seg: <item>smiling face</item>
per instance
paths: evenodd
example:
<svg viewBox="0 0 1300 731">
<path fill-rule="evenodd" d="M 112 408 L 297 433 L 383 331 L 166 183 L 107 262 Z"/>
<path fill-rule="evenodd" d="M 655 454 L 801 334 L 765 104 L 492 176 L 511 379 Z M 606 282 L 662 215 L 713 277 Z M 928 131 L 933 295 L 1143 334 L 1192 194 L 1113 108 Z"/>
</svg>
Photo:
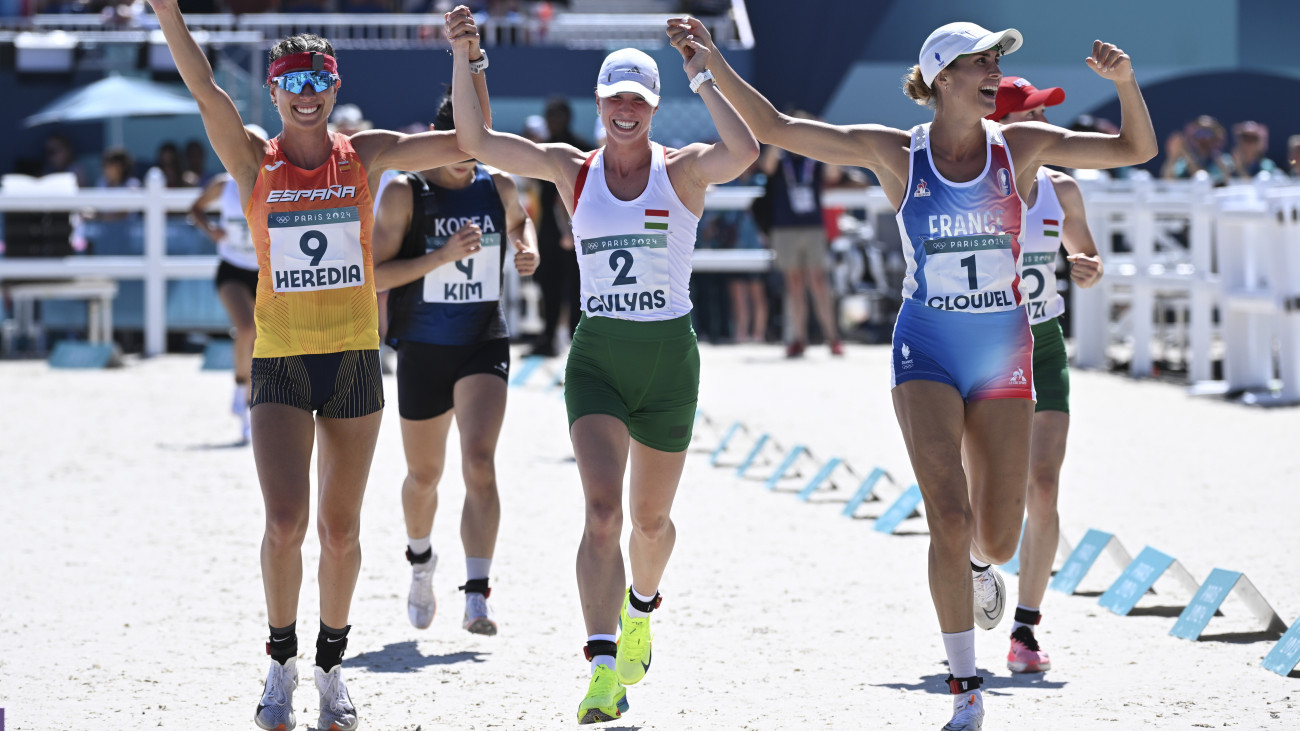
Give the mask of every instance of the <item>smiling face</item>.
<svg viewBox="0 0 1300 731">
<path fill-rule="evenodd" d="M 607 141 L 629 142 L 641 138 L 648 138 L 652 119 L 658 108 L 651 106 L 642 96 L 629 92 L 621 92 L 610 97 L 597 98 L 598 112 L 605 128 Z"/>
<path fill-rule="evenodd" d="M 995 112 L 998 86 L 1002 76 L 999 66 L 999 55 L 996 48 L 984 51 L 960 56 L 936 76 L 936 86 L 942 90 L 941 94 L 947 103 L 972 104 L 983 110 L 981 116 Z"/>
<path fill-rule="evenodd" d="M 277 108 L 285 130 L 294 129 L 307 129 L 325 125 L 337 99 L 337 84 L 321 92 L 316 92 L 312 84 L 304 84 L 300 93 L 294 94 L 273 84 L 270 90 L 273 105 Z"/>
</svg>

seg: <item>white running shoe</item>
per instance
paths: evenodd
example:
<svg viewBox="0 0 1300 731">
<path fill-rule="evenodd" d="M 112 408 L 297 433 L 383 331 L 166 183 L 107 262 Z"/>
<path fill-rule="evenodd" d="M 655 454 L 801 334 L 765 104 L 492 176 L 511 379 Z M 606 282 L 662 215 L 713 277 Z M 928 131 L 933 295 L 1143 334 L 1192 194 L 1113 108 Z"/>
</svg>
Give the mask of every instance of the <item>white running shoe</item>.
<svg viewBox="0 0 1300 731">
<path fill-rule="evenodd" d="M 436 611 L 436 600 L 432 587 L 432 579 L 438 558 L 435 552 L 428 561 L 422 564 L 412 563 L 412 578 L 408 598 L 408 616 L 412 625 L 418 629 L 424 629 L 430 626 Z"/>
<path fill-rule="evenodd" d="M 466 592 L 466 600 L 463 627 L 471 633 L 483 635 L 496 635 L 499 627 L 493 618 L 486 595 L 475 592 Z"/>
<path fill-rule="evenodd" d="M 231 406 L 231 411 L 235 416 L 240 417 L 246 415 L 249 409 L 249 390 L 247 385 L 243 384 L 236 384 L 232 397 Z"/>
<path fill-rule="evenodd" d="M 975 624 L 986 631 L 996 627 L 1004 615 L 1006 590 L 1004 580 L 997 568 L 990 566 L 987 570 L 973 575 L 974 615 Z"/>
<path fill-rule="evenodd" d="M 282 665 L 272 659 L 265 683 L 265 688 L 255 714 L 255 722 L 258 727 L 270 731 L 290 731 L 296 727 L 292 696 L 297 685 L 296 658 L 290 658 Z"/>
<path fill-rule="evenodd" d="M 984 710 L 981 690 L 975 689 L 964 692 L 953 697 L 953 705 L 954 711 L 951 720 L 943 727 L 941 731 L 981 731 L 984 717 Z"/>
<path fill-rule="evenodd" d="M 320 696 L 320 710 L 317 727 L 318 731 L 352 731 L 358 727 L 358 717 L 341 675 L 341 665 L 337 665 L 326 674 L 319 666 L 314 666 L 315 684 Z"/>
</svg>

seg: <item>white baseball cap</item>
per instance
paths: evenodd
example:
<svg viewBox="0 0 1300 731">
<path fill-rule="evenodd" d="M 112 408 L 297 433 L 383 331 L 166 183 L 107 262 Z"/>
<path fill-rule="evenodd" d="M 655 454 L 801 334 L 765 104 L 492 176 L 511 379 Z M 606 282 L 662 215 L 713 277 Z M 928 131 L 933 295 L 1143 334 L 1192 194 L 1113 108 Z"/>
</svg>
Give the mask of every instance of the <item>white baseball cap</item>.
<svg viewBox="0 0 1300 731">
<path fill-rule="evenodd" d="M 637 49 L 625 48 L 609 54 L 602 63 L 597 82 L 597 95 L 603 98 L 611 97 L 623 92 L 630 92 L 640 96 L 653 106 L 658 106 L 660 86 L 657 64 L 649 55 Z"/>
<path fill-rule="evenodd" d="M 959 56 L 984 51 L 999 46 L 1002 56 L 1013 52 L 1023 44 L 1023 38 L 1020 32 L 1014 29 L 992 32 L 976 24 L 968 22 L 955 22 L 940 27 L 931 33 L 922 46 L 919 59 L 919 64 L 924 82 L 931 86 L 937 74 Z"/>
</svg>

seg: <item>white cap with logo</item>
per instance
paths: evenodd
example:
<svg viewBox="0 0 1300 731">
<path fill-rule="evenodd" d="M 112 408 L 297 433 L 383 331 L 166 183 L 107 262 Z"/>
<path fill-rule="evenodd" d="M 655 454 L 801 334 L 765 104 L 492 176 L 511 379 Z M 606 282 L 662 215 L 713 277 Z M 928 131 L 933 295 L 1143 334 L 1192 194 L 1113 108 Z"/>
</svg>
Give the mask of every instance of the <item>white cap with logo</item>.
<svg viewBox="0 0 1300 731">
<path fill-rule="evenodd" d="M 603 98 L 611 97 L 623 92 L 630 92 L 640 96 L 653 106 L 658 106 L 660 86 L 657 65 L 649 55 L 637 49 L 625 48 L 609 54 L 603 62 L 598 76 L 597 95 Z"/>
<path fill-rule="evenodd" d="M 955 22 L 940 27 L 931 33 L 924 43 L 920 53 L 919 64 L 925 84 L 932 86 L 936 75 L 959 56 L 983 51 L 999 46 L 1001 55 L 1012 53 L 1024 43 L 1020 32 L 1014 29 L 992 32 L 976 24 L 968 22 Z"/>
</svg>

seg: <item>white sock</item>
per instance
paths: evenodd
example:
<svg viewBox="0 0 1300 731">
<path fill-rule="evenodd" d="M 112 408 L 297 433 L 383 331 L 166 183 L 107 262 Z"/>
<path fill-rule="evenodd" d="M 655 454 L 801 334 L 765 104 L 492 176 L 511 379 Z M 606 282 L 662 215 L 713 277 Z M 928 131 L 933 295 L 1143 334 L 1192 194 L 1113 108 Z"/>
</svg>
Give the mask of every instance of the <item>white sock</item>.
<svg viewBox="0 0 1300 731">
<path fill-rule="evenodd" d="M 631 595 L 640 602 L 648 603 L 654 600 L 654 592 L 649 596 L 645 596 L 636 590 L 635 586 L 631 586 Z M 628 616 L 637 618 L 649 616 L 649 612 L 644 612 L 636 608 L 633 604 L 629 603 L 628 608 Z"/>
<path fill-rule="evenodd" d="M 982 573 L 982 571 L 976 571 L 975 568 L 987 569 L 991 564 L 985 562 L 977 558 L 972 552 L 970 555 L 970 561 L 972 565 L 972 573 L 975 574 Z"/>
<path fill-rule="evenodd" d="M 953 633 L 941 633 L 951 673 L 954 678 L 965 678 L 972 677 L 977 674 L 976 667 L 974 641 L 974 628 L 963 632 Z"/>
<path fill-rule="evenodd" d="M 489 578 L 492 558 L 476 558 L 466 557 L 467 579 L 472 580 Z"/>
<path fill-rule="evenodd" d="M 1032 633 L 1036 626 L 1013 620 L 1011 631 L 1014 633 L 1019 627 L 1029 627 Z M 1038 613 L 1040 608 L 1034 608 L 1026 607 L 1022 605 L 1017 605 L 1017 611 L 1022 610 Z"/>
<path fill-rule="evenodd" d="M 611 655 L 597 655 L 592 658 L 590 670 L 593 674 L 597 665 L 604 665 L 612 670 L 615 669 L 615 658 Z M 616 636 L 611 634 L 595 634 L 589 636 L 588 641 L 603 641 L 616 642 Z"/>
<path fill-rule="evenodd" d="M 420 538 L 412 538 L 408 537 L 408 546 L 412 554 L 417 555 L 422 554 L 431 549 L 431 535 Z"/>
</svg>

